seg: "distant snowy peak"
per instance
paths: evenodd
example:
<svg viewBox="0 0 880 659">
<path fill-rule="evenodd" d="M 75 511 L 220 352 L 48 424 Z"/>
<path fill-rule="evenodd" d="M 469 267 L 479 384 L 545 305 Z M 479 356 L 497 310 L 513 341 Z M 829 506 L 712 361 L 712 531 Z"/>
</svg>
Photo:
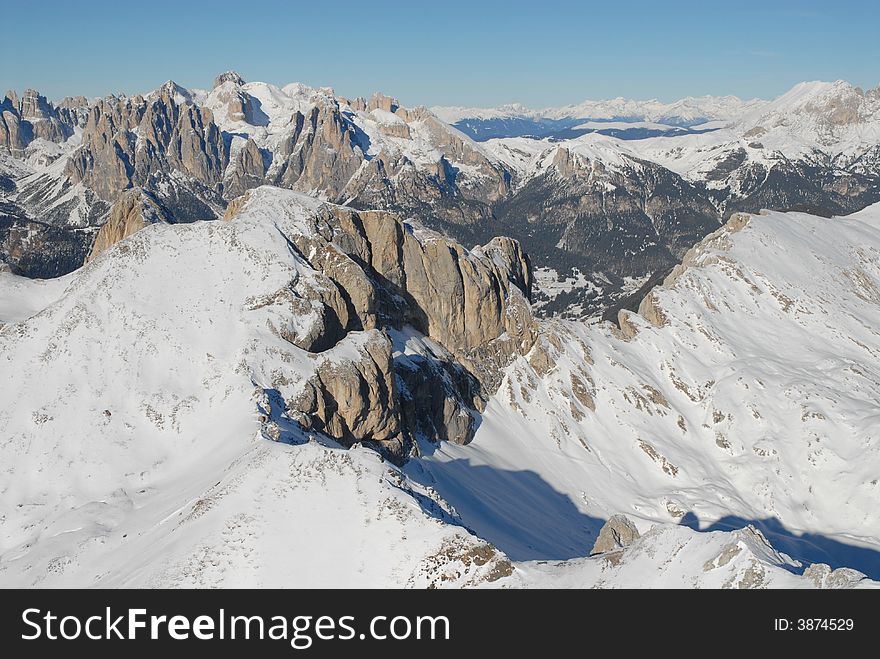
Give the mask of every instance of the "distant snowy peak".
<svg viewBox="0 0 880 659">
<path fill-rule="evenodd" d="M 437 116 L 448 123 L 454 124 L 467 119 L 507 119 L 518 118 L 541 119 L 626 119 L 661 123 L 676 120 L 690 122 L 722 119 L 731 120 L 768 103 L 758 99 L 744 101 L 735 96 L 705 97 L 689 97 L 670 103 L 663 103 L 657 100 L 632 100 L 621 97 L 607 100 L 588 100 L 578 104 L 540 109 L 531 109 L 519 103 L 508 104 L 493 108 L 472 108 L 457 106 L 435 106 L 430 109 Z"/>
<path fill-rule="evenodd" d="M 734 96 L 714 97 L 710 95 L 698 98 L 690 97 L 666 104 L 656 100 L 639 101 L 620 98 L 602 101 L 586 101 L 580 104 L 542 111 L 544 115 L 550 118 L 577 118 L 610 119 L 624 118 L 641 121 L 647 121 L 670 125 L 687 126 L 697 125 L 713 120 L 734 120 L 749 109 L 764 104 L 761 100 L 744 101 Z"/>
<path fill-rule="evenodd" d="M 677 135 L 694 131 L 712 129 L 731 124 L 747 113 L 763 106 L 767 102 L 759 100 L 744 101 L 734 96 L 713 97 L 706 96 L 697 98 L 690 97 L 670 103 L 663 103 L 657 100 L 632 100 L 619 97 L 614 99 L 595 101 L 590 100 L 574 105 L 533 110 L 516 103 L 493 108 L 433 107 L 432 111 L 443 120 L 457 127 L 478 140 L 506 137 L 528 136 L 542 138 L 569 139 L 592 131 L 622 139 L 641 139 L 654 136 Z M 587 125 L 587 122 L 595 122 L 602 125 Z"/>
<path fill-rule="evenodd" d="M 839 80 L 835 82 L 806 82 L 798 84 L 788 92 L 761 108 L 757 108 L 743 117 L 740 127 L 745 136 L 756 138 L 767 137 L 777 148 L 790 150 L 797 146 L 816 146 L 837 153 L 858 152 L 863 147 L 877 144 L 880 140 L 880 87 L 866 91 L 847 82 Z"/>
<path fill-rule="evenodd" d="M 492 108 L 477 108 L 461 106 L 434 106 L 430 108 L 432 113 L 446 123 L 453 124 L 469 119 L 499 119 L 522 118 L 536 119 L 542 117 L 542 111 L 531 109 L 520 103 L 511 103 Z"/>
<path fill-rule="evenodd" d="M 865 91 L 843 80 L 832 82 L 815 81 L 799 83 L 786 93 L 762 107 L 762 114 L 823 114 L 832 113 L 836 110 L 852 110 L 851 114 L 843 112 L 833 120 L 840 122 L 863 120 L 876 114 L 880 106 L 880 88 Z"/>
</svg>

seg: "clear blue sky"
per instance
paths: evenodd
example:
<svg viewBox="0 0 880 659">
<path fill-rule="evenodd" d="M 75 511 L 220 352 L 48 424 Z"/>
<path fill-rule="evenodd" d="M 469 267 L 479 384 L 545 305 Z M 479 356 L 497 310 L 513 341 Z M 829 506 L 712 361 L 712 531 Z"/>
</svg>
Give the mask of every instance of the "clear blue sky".
<svg viewBox="0 0 880 659">
<path fill-rule="evenodd" d="M 800 80 L 845 79 L 866 88 L 880 84 L 880 4 L 872 0 L 743 0 L 578 2 L 559 0 L 487 0 L 323 1 L 239 0 L 57 1 L 3 2 L 0 68 L 0 89 L 34 87 L 53 98 L 71 94 L 95 96 L 113 92 L 146 92 L 170 78 L 188 87 L 208 87 L 216 73 L 235 68 L 248 80 L 333 86 L 339 94 L 354 96 L 381 90 L 398 97 L 406 104 L 454 104 L 487 106 L 516 101 L 537 107 L 619 96 L 672 100 L 686 95 L 735 94 L 744 97 L 775 97 Z"/>
</svg>

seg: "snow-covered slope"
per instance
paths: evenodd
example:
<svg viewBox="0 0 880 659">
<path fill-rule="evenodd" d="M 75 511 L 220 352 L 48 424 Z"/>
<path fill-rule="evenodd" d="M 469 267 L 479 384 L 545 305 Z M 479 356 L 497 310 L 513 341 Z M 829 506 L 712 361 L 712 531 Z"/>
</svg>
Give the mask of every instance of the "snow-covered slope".
<svg viewBox="0 0 880 659">
<path fill-rule="evenodd" d="M 740 149 L 745 153 L 736 167 L 751 162 L 770 167 L 775 163 L 804 158 L 807 162 L 827 164 L 824 160 L 839 158 L 839 164 L 844 165 L 855 160 L 880 142 L 880 92 L 875 89 L 866 92 L 844 81 L 831 83 L 820 82 L 802 83 L 772 102 L 756 101 L 738 106 L 736 111 L 718 105 L 696 106 L 716 109 L 704 113 L 713 121 L 703 130 L 689 134 L 621 140 L 612 135 L 606 137 L 622 152 L 637 152 L 640 156 L 693 179 L 721 185 L 724 181 L 711 175 L 718 164 Z M 629 128 L 656 129 L 666 120 L 662 113 L 640 112 L 630 115 L 618 115 L 606 113 L 597 115 L 585 114 L 565 115 L 598 118 L 603 121 L 582 122 L 572 128 L 609 131 Z M 546 141 L 527 137 L 519 137 L 519 148 L 533 150 L 550 147 Z M 450 114 L 442 109 L 435 109 L 446 121 L 464 115 L 463 111 Z M 508 140 L 492 139 L 485 144 L 494 152 Z M 577 144 L 582 138 L 555 141 L 557 146 Z M 621 113 L 630 106 L 621 99 L 619 109 Z M 483 113 L 475 112 L 474 117 L 482 118 Z M 693 113 L 683 112 L 683 116 L 690 117 Z"/>
<path fill-rule="evenodd" d="M 504 469 L 506 494 L 496 497 L 506 523 L 472 527 L 515 558 L 570 558 L 582 540 L 571 529 L 623 512 L 647 525 L 662 520 L 699 528 L 728 529 L 754 523 L 775 545 L 800 560 L 852 567 L 880 577 L 880 519 L 876 514 L 880 493 L 880 420 L 876 408 L 880 384 L 880 206 L 850 218 L 823 219 L 801 214 L 740 216 L 696 247 L 667 281 L 647 297 L 638 315 L 623 311 L 621 332 L 606 324 L 554 323 L 528 358 L 511 368 L 499 393 L 484 414 L 472 446 L 444 446 L 411 468 L 461 512 L 480 506 L 481 495 L 462 487 L 462 473 L 475 468 Z M 542 501 L 531 507 L 518 481 L 545 483 L 571 503 L 564 521 L 541 520 Z"/>
<path fill-rule="evenodd" d="M 98 260 L 67 278 L 65 291 L 55 300 L 38 286 L 4 289 L 4 298 L 23 295 L 20 305 L 4 299 L 3 312 L 22 320 L 0 329 L 0 357 L 5 381 L 0 393 L 0 582 L 4 585 L 315 585 L 425 585 L 442 578 L 459 585 L 485 580 L 496 567 L 504 573 L 506 560 L 454 523 L 428 490 L 407 483 L 372 450 L 345 450 L 330 439 L 310 443 L 304 431 L 288 431 L 277 445 L 265 437 L 274 397 L 303 385 L 318 364 L 312 356 L 280 337 L 274 323 L 293 336 L 316 321 L 309 313 L 285 317 L 283 306 L 259 302 L 290 286 L 308 288 L 315 274 L 291 248 L 288 237 L 306 229 L 320 202 L 280 190 L 237 221 L 152 226 L 104 253 Z M 348 359 L 367 332 L 354 332 L 320 355 L 323 361 Z"/>
<path fill-rule="evenodd" d="M 880 584 L 866 579 L 856 571 L 845 568 L 834 570 L 823 564 L 810 565 L 801 576 L 802 567 L 786 555 L 775 550 L 764 535 L 752 526 L 735 531 L 698 533 L 684 526 L 658 525 L 623 550 L 587 559 L 578 559 L 559 563 L 537 562 L 520 565 L 518 574 L 524 581 L 550 588 L 718 588 L 758 589 L 769 588 L 877 588 Z"/>
<path fill-rule="evenodd" d="M 34 315 L 48 306 L 62 295 L 70 276 L 51 280 L 35 280 L 17 276 L 0 268 L 0 327 L 5 324 L 22 321 Z"/>
<path fill-rule="evenodd" d="M 316 359 L 272 330 L 284 321 L 290 334 L 304 333 L 314 317 L 285 315 L 279 305 L 261 303 L 289 285 L 304 293 L 320 279 L 288 237 L 315 230 L 309 219 L 322 210 L 320 202 L 294 193 L 263 188 L 236 221 L 151 226 L 113 247 L 40 300 L 24 287 L 27 305 L 7 294 L 11 322 L 0 329 L 4 385 L 0 390 L 0 585 L 391 586 L 830 586 L 871 585 L 857 574 L 804 566 L 818 562 L 878 575 L 877 399 L 880 387 L 880 208 L 833 222 L 794 213 L 740 218 L 692 252 L 683 271 L 650 298 L 641 317 L 626 316 L 621 333 L 606 325 L 546 322 L 533 352 L 513 364 L 481 417 L 474 442 L 464 447 L 420 439 L 418 454 L 401 470 L 366 448 L 344 449 L 329 438 L 285 421 L 281 433 L 271 433 L 276 396 L 290 397 L 321 361 L 350 359 L 368 332 L 352 332 Z M 621 552 L 586 558 L 605 519 L 618 512 L 634 518 L 643 537 Z M 407 328 L 407 349 L 429 345 Z M 761 530 L 732 531 L 752 523 Z"/>
<path fill-rule="evenodd" d="M 798 148 L 802 151 L 817 147 L 833 155 L 844 154 L 852 155 L 861 149 L 880 143 L 880 89 L 865 91 L 839 79 L 834 82 L 807 82 L 798 84 L 788 92 L 765 106 L 750 111 L 739 123 L 746 136 L 764 142 L 771 148 L 782 150 L 790 156 L 796 155 Z"/>
</svg>

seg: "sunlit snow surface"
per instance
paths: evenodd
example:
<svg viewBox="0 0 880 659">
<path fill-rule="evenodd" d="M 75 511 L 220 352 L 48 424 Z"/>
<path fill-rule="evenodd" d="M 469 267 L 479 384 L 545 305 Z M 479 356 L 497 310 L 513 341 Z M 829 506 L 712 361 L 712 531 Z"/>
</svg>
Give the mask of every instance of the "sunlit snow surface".
<svg viewBox="0 0 880 659">
<path fill-rule="evenodd" d="M 606 325 L 545 322 L 543 337 L 557 336 L 549 371 L 536 372 L 534 354 L 513 363 L 468 447 L 420 443 L 421 455 L 400 471 L 367 449 L 344 450 L 328 440 L 289 431 L 285 445 L 269 441 L 260 431 L 267 391 L 278 385 L 288 397 L 314 369 L 313 359 L 269 330 L 279 312 L 254 301 L 292 283 L 307 285 L 314 272 L 290 248 L 284 234 L 305 230 L 318 202 L 294 193 L 260 188 L 248 213 L 229 223 L 150 226 L 52 288 L 15 284 L 0 295 L 0 509 L 0 586 L 649 586 L 811 586 L 814 582 L 798 575 L 809 562 L 852 567 L 878 579 L 878 429 L 880 422 L 880 211 L 874 208 L 849 218 L 826 220 L 798 214 L 754 216 L 740 231 L 707 238 L 676 283 L 656 293 L 664 327 L 630 316 L 638 331 L 630 340 Z M 619 558 L 586 558 L 602 522 L 615 512 L 630 515 L 645 536 Z M 335 349 L 342 359 L 357 332 Z"/>
</svg>

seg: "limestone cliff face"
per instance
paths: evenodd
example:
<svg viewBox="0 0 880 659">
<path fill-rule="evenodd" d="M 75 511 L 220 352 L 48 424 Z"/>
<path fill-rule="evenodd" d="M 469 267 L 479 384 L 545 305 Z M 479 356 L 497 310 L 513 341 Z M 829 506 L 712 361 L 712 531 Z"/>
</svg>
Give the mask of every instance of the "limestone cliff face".
<svg viewBox="0 0 880 659">
<path fill-rule="evenodd" d="M 282 187 L 305 192 L 315 191 L 322 193 L 328 198 L 336 201 L 365 158 L 363 152 L 355 146 L 355 130 L 353 125 L 343 117 L 337 101 L 322 101 L 308 112 L 307 116 L 299 112 L 295 114 L 291 129 L 280 145 L 276 155 L 280 165 L 275 171 L 273 183 Z"/>
<path fill-rule="evenodd" d="M 391 212 L 361 211 L 325 203 L 308 220 L 306 225 L 286 234 L 297 254 L 306 259 L 314 274 L 257 303 L 259 307 L 271 305 L 285 314 L 312 319 L 304 330 L 301 323 L 275 323 L 272 328 L 282 338 L 316 355 L 320 367 L 300 396 L 286 402 L 289 413 L 307 427 L 320 430 L 343 441 L 377 441 L 398 457 L 413 446 L 412 437 L 467 443 L 474 436 L 476 416 L 498 386 L 503 368 L 517 356 L 528 353 L 535 341 L 537 327 L 528 300 L 533 280 L 528 260 L 517 242 L 503 237 L 470 251 L 435 233 L 407 225 Z M 268 196 L 279 195 L 280 191 L 262 187 L 231 203 L 230 221 L 246 216 Z M 433 341 L 433 348 L 422 353 L 407 353 L 394 344 L 408 326 Z M 343 343 L 352 343 L 355 357 L 347 363 L 322 363 L 321 353 Z"/>
<path fill-rule="evenodd" d="M 248 190 L 263 184 L 267 170 L 263 154 L 252 138 L 247 138 L 244 143 L 233 147 L 223 181 L 224 195 L 233 198 L 238 197 Z"/>
<path fill-rule="evenodd" d="M 0 106 L 0 147 L 4 148 L 14 155 L 21 154 L 29 142 L 27 132 L 23 133 L 21 118 L 19 113 L 13 101 L 7 96 Z"/>
<path fill-rule="evenodd" d="M 274 154 L 275 159 L 267 183 L 304 192 L 317 192 L 331 201 L 344 202 L 358 208 L 383 208 L 420 216 L 432 215 L 446 222 L 465 225 L 477 223 L 491 215 L 490 204 L 510 193 L 510 175 L 502 166 L 489 160 L 466 137 L 439 121 L 425 108 L 406 109 L 395 99 L 377 92 L 368 101 L 320 98 L 309 112 L 295 114 L 287 133 Z M 442 155 L 435 163 L 415 163 L 400 151 L 384 152 L 367 157 L 365 138 L 349 116 L 351 111 L 368 113 L 382 135 L 403 140 L 412 139 L 415 125 L 427 133 L 426 137 Z M 463 177 L 453 163 L 462 163 L 480 175 Z M 348 103 L 344 113 L 339 102 Z"/>
<path fill-rule="evenodd" d="M 395 442 L 401 431 L 400 409 L 395 400 L 396 388 L 394 378 L 391 342 L 380 330 L 372 330 L 352 339 L 355 357 L 347 361 L 318 360 L 317 373 L 306 385 L 299 397 L 291 403 L 295 418 L 306 428 L 317 430 L 349 443 L 357 441 Z"/>
<path fill-rule="evenodd" d="M 71 127 L 62 122 L 56 109 L 48 101 L 45 96 L 32 89 L 26 89 L 21 100 L 20 113 L 22 119 L 28 121 L 31 125 L 32 134 L 34 139 L 44 139 L 54 142 L 63 142 L 72 132 Z"/>
<path fill-rule="evenodd" d="M 340 260 L 329 252 L 319 257 L 320 270 L 339 282 L 350 294 L 351 303 L 363 327 L 373 327 L 384 317 L 410 324 L 437 341 L 458 358 L 475 366 L 499 343 L 505 343 L 501 351 L 506 355 L 525 354 L 534 342 L 534 328 L 528 301 L 531 284 L 531 275 L 527 260 L 517 242 L 506 238 L 495 239 L 484 247 L 469 251 L 457 243 L 425 229 L 415 231 L 391 213 L 380 211 L 353 211 L 339 206 L 328 206 L 326 214 L 317 222 L 328 227 L 317 235 L 334 235 L 334 241 L 349 258 Z M 305 245 L 297 245 L 303 253 L 311 253 L 314 239 L 306 239 Z M 364 264 L 354 272 L 350 263 Z"/>
<path fill-rule="evenodd" d="M 380 92 L 375 92 L 367 103 L 366 110 L 369 111 L 379 109 L 389 113 L 393 113 L 396 112 L 400 105 L 397 99 L 388 96 Z"/>
<path fill-rule="evenodd" d="M 78 99 L 66 99 L 66 106 L 56 107 L 37 91 L 32 89 L 26 89 L 20 99 L 14 91 L 8 91 L 0 106 L 0 149 L 4 148 L 13 155 L 21 155 L 26 147 L 35 139 L 42 139 L 58 143 L 62 142 L 72 135 L 75 127 L 81 124 L 80 106 L 75 104 Z"/>
<path fill-rule="evenodd" d="M 151 176 L 161 172 L 177 171 L 211 188 L 218 188 L 228 161 L 228 153 L 223 139 L 210 111 L 185 100 L 181 102 L 173 87 L 167 84 L 149 100 L 142 97 L 100 100 L 91 110 L 83 130 L 83 145 L 68 162 L 67 173 L 74 182 L 84 182 L 105 200 L 115 201 L 122 191 L 130 187 L 147 185 Z"/>
<path fill-rule="evenodd" d="M 124 191 L 113 205 L 111 209 L 108 221 L 99 230 L 86 262 L 91 262 L 110 247 L 150 224 L 161 222 L 170 223 L 172 220 L 158 203 L 147 193 L 139 188 Z"/>
</svg>

